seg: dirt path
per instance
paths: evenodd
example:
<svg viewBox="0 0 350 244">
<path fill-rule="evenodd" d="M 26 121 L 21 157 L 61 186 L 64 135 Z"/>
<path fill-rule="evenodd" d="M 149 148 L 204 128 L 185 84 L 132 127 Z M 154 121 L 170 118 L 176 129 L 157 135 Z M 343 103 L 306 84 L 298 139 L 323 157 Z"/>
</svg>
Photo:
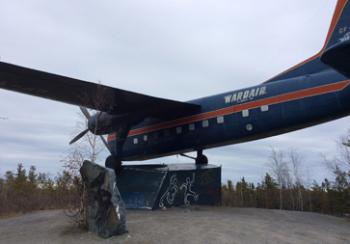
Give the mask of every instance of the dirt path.
<svg viewBox="0 0 350 244">
<path fill-rule="evenodd" d="M 43 211 L 5 219 L 0 219 L 0 243 L 60 243 L 64 244 L 73 243 L 200 243 L 264 243 L 268 244 L 277 243 L 328 243 L 332 244 L 339 243 L 350 243 L 350 220 L 317 214 L 286 211 L 255 209 L 223 208 L 202 207 L 189 210 L 177 208 L 164 211 L 128 211 L 127 219 L 129 234 L 108 239 L 101 239 L 93 234 L 79 230 L 70 223 L 63 211 Z"/>
</svg>

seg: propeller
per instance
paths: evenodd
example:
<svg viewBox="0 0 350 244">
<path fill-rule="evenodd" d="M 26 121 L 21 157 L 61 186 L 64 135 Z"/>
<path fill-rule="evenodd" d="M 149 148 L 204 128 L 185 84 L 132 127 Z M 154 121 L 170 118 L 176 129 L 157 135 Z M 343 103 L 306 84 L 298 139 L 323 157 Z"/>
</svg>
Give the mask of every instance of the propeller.
<svg viewBox="0 0 350 244">
<path fill-rule="evenodd" d="M 90 131 L 90 128 L 88 128 L 81 132 L 69 142 L 69 144 L 73 144 L 74 143 L 83 137 L 86 133 Z M 91 116 L 87 108 L 85 107 L 79 106 L 80 109 L 83 114 L 86 118 L 88 121 L 91 117 Z M 103 136 L 101 135 L 99 136 L 103 143 L 107 148 L 110 152 L 110 149 L 107 142 Z M 99 113 L 96 119 L 98 120 L 101 113 Z"/>
<path fill-rule="evenodd" d="M 87 119 L 91 119 L 89 118 L 91 117 L 89 112 L 86 107 L 79 106 L 79 107 L 81 111 Z"/>
<path fill-rule="evenodd" d="M 78 134 L 78 135 L 73 138 L 69 143 L 70 145 L 74 143 L 83 137 L 89 130 L 88 128 L 86 129 Z"/>
</svg>

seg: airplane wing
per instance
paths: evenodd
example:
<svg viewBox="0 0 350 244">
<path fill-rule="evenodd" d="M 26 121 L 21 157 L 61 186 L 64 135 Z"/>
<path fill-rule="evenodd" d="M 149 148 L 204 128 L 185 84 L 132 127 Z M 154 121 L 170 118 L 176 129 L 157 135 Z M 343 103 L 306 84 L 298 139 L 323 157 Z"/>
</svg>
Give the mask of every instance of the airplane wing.
<svg viewBox="0 0 350 244">
<path fill-rule="evenodd" d="M 71 78 L 45 72 L 22 67 L 11 64 L 0 62 L 0 88 L 40 97 L 89 108 L 114 114 L 122 114 L 135 113 L 139 112 L 143 114 L 155 114 L 166 111 L 170 114 L 185 114 L 190 113 L 199 109 L 199 105 L 160 98 L 150 96 L 132 92 L 107 86 Z"/>
</svg>

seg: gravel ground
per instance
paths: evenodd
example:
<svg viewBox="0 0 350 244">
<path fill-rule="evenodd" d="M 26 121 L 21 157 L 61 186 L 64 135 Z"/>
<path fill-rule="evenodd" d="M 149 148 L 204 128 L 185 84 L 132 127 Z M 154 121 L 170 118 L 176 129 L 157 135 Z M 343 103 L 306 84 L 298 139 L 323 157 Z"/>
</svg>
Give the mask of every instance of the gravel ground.
<svg viewBox="0 0 350 244">
<path fill-rule="evenodd" d="M 81 243 L 192 243 L 245 243 L 249 244 L 258 243 L 268 244 L 277 243 L 328 243 L 332 244 L 341 243 L 350 243 L 350 220 L 336 217 L 312 213 L 306 213 L 287 211 L 256 209 L 197 207 L 190 209 L 175 208 L 162 211 L 128 211 L 127 220 L 129 233 L 121 236 L 108 239 L 102 239 L 91 233 L 83 231 L 74 226 L 62 210 L 46 211 L 41 211 L 11 218 L 0 219 L 0 243 Z"/>
</svg>

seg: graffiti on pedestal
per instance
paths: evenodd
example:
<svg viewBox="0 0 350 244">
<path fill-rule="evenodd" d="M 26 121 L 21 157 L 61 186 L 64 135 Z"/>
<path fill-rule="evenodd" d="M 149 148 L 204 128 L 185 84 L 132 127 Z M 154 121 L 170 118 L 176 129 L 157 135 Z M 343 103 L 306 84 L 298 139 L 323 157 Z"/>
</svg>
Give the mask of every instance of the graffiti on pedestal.
<svg viewBox="0 0 350 244">
<path fill-rule="evenodd" d="M 200 195 L 195 192 L 193 188 L 195 181 L 195 173 L 193 173 L 192 176 L 186 177 L 185 181 L 183 182 L 179 182 L 177 178 L 177 175 L 175 174 L 170 177 L 169 184 L 167 188 L 161 197 L 159 202 L 159 206 L 160 208 L 164 208 L 166 206 L 170 206 L 174 205 L 174 202 L 176 197 L 180 197 L 183 199 L 183 203 L 187 206 L 191 206 L 191 199 L 193 203 L 194 202 L 198 201 L 199 196 Z M 178 195 L 182 193 L 183 191 L 183 197 Z"/>
<path fill-rule="evenodd" d="M 184 189 L 184 203 L 186 206 L 190 206 L 190 202 L 191 203 L 189 199 L 190 197 L 193 198 L 194 201 L 198 201 L 198 199 L 199 195 L 195 192 L 192 189 L 193 185 L 195 181 L 195 173 L 193 173 L 192 179 L 192 181 L 190 177 L 188 177 L 186 178 L 186 182 L 185 182 L 180 186 L 180 190 Z"/>
<path fill-rule="evenodd" d="M 178 191 L 177 181 L 177 177 L 176 174 L 175 174 L 170 177 L 170 181 L 169 185 L 167 189 L 160 199 L 159 207 L 161 208 L 165 207 L 165 200 L 167 205 L 173 205 L 175 198 L 175 196 Z"/>
</svg>

